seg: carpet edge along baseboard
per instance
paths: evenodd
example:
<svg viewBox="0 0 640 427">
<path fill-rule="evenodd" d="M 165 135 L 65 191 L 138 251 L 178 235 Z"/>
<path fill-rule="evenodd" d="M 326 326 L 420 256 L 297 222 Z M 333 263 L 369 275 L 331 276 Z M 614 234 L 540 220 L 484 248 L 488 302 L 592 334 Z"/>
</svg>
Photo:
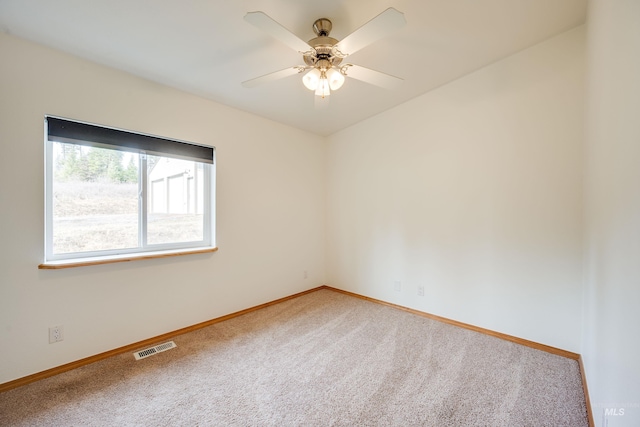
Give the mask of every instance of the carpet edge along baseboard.
<svg viewBox="0 0 640 427">
<path fill-rule="evenodd" d="M 580 354 L 528 340 L 514 336 L 484 328 L 461 322 L 403 306 L 354 293 L 329 286 L 325 286 L 322 288 L 331 290 L 368 301 L 387 306 L 414 314 L 423 317 L 466 329 L 492 336 L 556 355 L 576 360 L 580 359 Z"/>
<path fill-rule="evenodd" d="M 43 371 L 0 384 L 0 392 L 2 392 L 68 371 L 117 355 L 155 344 L 173 337 L 190 332 L 236 317 L 320 290 L 329 290 L 375 303 L 384 305 L 438 321 L 482 333 L 553 354 L 579 361 L 580 355 L 575 353 L 538 343 L 487 329 L 449 319 L 384 301 L 325 285 L 317 287 L 239 311 L 197 324 L 134 343 Z"/>
<path fill-rule="evenodd" d="M 198 330 L 229 319 L 236 317 L 280 303 L 326 288 L 325 286 L 320 286 L 252 307 L 193 325 L 130 344 L 52 368 L 0 384 L 0 393 L 34 382 L 66 372 L 114 356 L 129 352 L 133 352 L 138 349 L 154 345 L 173 337 Z"/>
<path fill-rule="evenodd" d="M 437 321 L 492 336 L 521 345 L 556 355 L 574 360 L 578 363 L 585 400 L 588 422 L 590 427 L 596 427 L 591 405 L 583 362 L 580 354 L 524 339 L 510 335 L 457 321 L 417 310 L 351 292 L 325 285 L 317 289 L 327 289 L 374 303 L 387 306 Z"/>
</svg>

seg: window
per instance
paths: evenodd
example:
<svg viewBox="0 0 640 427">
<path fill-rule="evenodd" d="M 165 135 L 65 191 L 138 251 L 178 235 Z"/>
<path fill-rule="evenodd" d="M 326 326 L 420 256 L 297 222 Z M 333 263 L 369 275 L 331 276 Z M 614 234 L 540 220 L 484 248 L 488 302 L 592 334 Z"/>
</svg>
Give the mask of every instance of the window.
<svg viewBox="0 0 640 427">
<path fill-rule="evenodd" d="M 119 261 L 137 258 L 215 250 L 214 231 L 214 187 L 215 171 L 214 166 L 215 148 L 84 123 L 48 116 L 45 121 L 46 138 L 45 160 L 45 262 L 40 268 L 59 268 L 66 266 Z"/>
</svg>

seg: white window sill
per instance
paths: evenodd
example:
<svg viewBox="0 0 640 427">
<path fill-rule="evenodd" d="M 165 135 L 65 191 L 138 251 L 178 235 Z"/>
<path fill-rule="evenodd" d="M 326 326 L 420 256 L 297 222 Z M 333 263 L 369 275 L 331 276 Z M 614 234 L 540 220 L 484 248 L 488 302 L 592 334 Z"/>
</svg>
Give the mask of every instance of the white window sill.
<svg viewBox="0 0 640 427">
<path fill-rule="evenodd" d="M 210 247 L 206 248 L 185 249 L 142 253 L 85 258 L 79 258 L 56 261 L 50 261 L 39 265 L 38 269 L 59 269 L 81 267 L 96 265 L 152 259 L 196 254 L 209 253 L 217 251 L 218 247 Z"/>
</svg>

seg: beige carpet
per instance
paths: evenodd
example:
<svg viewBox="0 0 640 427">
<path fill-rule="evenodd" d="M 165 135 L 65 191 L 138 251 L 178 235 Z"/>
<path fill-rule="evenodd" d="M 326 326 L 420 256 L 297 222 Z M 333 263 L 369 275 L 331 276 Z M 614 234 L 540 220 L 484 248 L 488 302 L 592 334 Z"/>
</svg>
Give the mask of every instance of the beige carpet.
<svg viewBox="0 0 640 427">
<path fill-rule="evenodd" d="M 138 361 L 130 354 L 121 355 L 0 394 L 0 426 L 398 426 L 588 426 L 578 362 L 327 290 L 321 290 L 175 338 L 176 348 Z"/>
</svg>

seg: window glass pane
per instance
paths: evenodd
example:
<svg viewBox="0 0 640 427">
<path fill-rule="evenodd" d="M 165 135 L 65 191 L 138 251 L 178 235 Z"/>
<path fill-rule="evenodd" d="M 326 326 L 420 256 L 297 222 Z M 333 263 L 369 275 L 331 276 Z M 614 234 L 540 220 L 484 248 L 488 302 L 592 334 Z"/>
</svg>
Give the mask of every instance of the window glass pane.
<svg viewBox="0 0 640 427">
<path fill-rule="evenodd" d="M 213 216 L 215 166 L 215 148 L 52 117 L 47 117 L 45 122 L 48 138 L 46 142 L 45 195 L 46 206 L 45 219 L 45 262 L 66 263 L 81 258 L 121 257 L 158 252 L 205 248 L 214 245 L 215 222 Z"/>
<path fill-rule="evenodd" d="M 55 254 L 134 248 L 138 247 L 138 201 L 139 155 L 115 150 L 56 142 L 52 142 L 53 156 L 52 204 L 53 252 Z"/>
<path fill-rule="evenodd" d="M 147 156 L 148 186 L 147 241 L 149 245 L 200 241 L 204 240 L 204 165 L 198 162 L 158 156 Z"/>
</svg>

